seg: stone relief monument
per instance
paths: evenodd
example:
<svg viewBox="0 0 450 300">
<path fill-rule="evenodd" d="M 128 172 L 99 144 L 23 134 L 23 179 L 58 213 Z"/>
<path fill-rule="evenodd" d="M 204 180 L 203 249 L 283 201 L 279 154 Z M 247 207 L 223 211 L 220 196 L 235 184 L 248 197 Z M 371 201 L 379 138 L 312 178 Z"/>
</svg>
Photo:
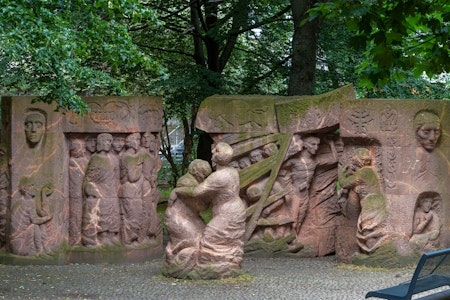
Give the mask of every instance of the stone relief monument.
<svg viewBox="0 0 450 300">
<path fill-rule="evenodd" d="M 0 245 L 4 251 L 0 261 L 20 261 L 21 257 L 33 258 L 37 261 L 46 261 L 56 263 L 74 262 L 135 261 L 162 254 L 162 226 L 155 207 L 160 195 L 156 190 L 156 176 L 162 165 L 158 154 L 158 134 L 162 125 L 162 108 L 161 99 L 148 97 L 94 97 L 84 99 L 92 111 L 82 117 L 72 113 L 63 114 L 54 112 L 54 107 L 43 103 L 32 103 L 32 97 L 2 97 L 2 138 L 0 176 Z M 109 253 L 103 257 L 102 250 Z"/>
<path fill-rule="evenodd" d="M 298 256 L 320 256 L 335 254 L 342 261 L 369 260 L 386 256 L 412 256 L 418 253 L 450 245 L 450 205 L 444 200 L 449 198 L 450 142 L 448 138 L 449 123 L 440 121 L 448 118 L 449 104 L 445 101 L 368 99 L 355 99 L 353 87 L 348 86 L 323 95 L 295 97 L 259 96 L 213 96 L 204 100 L 197 115 L 196 126 L 210 135 L 215 144 L 225 142 L 233 147 L 233 156 L 228 166 L 237 169 L 240 179 L 240 196 L 246 203 L 245 251 L 249 253 L 287 253 Z"/>
<path fill-rule="evenodd" d="M 239 196 L 239 176 L 236 169 L 228 166 L 233 156 L 233 149 L 227 143 L 219 142 L 214 147 L 212 151 L 212 161 L 215 165 L 215 171 L 211 173 L 208 163 L 200 160 L 194 160 L 189 167 L 189 173 L 181 178 L 170 197 L 170 203 L 166 213 L 167 225 L 170 241 L 166 249 L 166 255 L 163 266 L 163 274 L 170 277 L 196 279 L 214 279 L 239 275 L 244 251 L 245 213 L 245 204 Z M 199 211 L 205 209 L 212 204 L 212 219 L 206 225 L 198 215 Z"/>
</svg>

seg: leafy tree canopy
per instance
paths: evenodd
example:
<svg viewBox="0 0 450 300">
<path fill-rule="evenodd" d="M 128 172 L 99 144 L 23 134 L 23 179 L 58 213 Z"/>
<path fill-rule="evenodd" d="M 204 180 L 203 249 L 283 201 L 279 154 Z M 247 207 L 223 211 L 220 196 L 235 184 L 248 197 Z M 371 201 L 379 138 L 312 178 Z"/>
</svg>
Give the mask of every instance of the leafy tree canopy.
<svg viewBox="0 0 450 300">
<path fill-rule="evenodd" d="M 152 72 L 159 71 L 159 67 L 151 57 L 141 51 L 132 41 L 129 32 L 130 26 L 157 26 L 158 22 L 153 11 L 137 0 L 34 0 L 30 1 L 22 0 L 13 1 L 7 0 L 0 0 L 0 93 L 21 94 L 32 93 L 40 96 L 39 100 L 47 103 L 56 102 L 58 111 L 72 110 L 83 114 L 88 108 L 78 95 L 112 94 L 121 95 L 126 94 L 127 75 L 137 70 L 141 72 Z"/>
<path fill-rule="evenodd" d="M 375 85 L 380 86 L 384 85 L 391 75 L 400 80 L 404 78 L 405 72 L 397 70 L 412 70 L 415 76 L 419 76 L 425 72 L 430 76 L 450 71 L 450 2 L 446 0 L 415 0 L 385 1 L 363 0 L 355 1 L 337 0 L 320 3 L 310 10 L 310 19 L 324 16 L 332 20 L 344 22 L 354 34 L 352 45 L 365 49 L 365 58 L 359 66 L 360 83 L 370 88 Z"/>
</svg>

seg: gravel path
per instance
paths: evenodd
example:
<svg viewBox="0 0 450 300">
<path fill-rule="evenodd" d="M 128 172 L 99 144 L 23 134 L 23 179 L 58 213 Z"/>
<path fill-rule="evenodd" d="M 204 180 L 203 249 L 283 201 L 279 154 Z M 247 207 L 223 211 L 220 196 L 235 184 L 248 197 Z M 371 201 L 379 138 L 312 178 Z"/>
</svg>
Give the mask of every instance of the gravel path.
<svg viewBox="0 0 450 300">
<path fill-rule="evenodd" d="M 95 265 L 81 264 L 54 266 L 20 266 L 0 265 L 0 299 L 181 299 L 185 300 L 210 299 L 305 299 L 309 300 L 330 299 L 363 299 L 367 291 L 389 286 L 407 281 L 411 278 L 413 270 L 408 269 L 396 270 L 381 270 L 359 269 L 346 265 L 336 263 L 334 257 L 321 258 L 300 258 L 282 257 L 274 258 L 244 257 L 243 271 L 249 276 L 231 281 L 205 281 L 197 282 L 169 279 L 161 276 L 161 259 L 139 264 L 114 265 L 110 264 Z"/>
</svg>

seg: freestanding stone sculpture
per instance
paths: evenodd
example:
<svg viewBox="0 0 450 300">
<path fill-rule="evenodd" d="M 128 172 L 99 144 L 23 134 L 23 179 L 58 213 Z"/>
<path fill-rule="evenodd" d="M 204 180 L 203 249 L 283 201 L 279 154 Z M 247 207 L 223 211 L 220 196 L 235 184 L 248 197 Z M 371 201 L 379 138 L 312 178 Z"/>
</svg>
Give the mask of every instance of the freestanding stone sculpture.
<svg viewBox="0 0 450 300">
<path fill-rule="evenodd" d="M 72 113 L 61 114 L 54 111 L 54 106 L 43 103 L 32 103 L 33 97 L 2 97 L 2 143 L 6 146 L 2 154 L 3 164 L 1 169 L 0 184 L 0 246 L 4 246 L 4 253 L 0 252 L 0 262 L 13 263 L 23 261 L 45 263 L 125 261 L 141 261 L 162 254 L 162 234 L 160 224 L 152 232 L 152 238 L 140 243 L 137 248 L 129 244 L 122 234 L 123 230 L 122 213 L 119 200 L 119 189 L 123 188 L 120 178 L 120 162 L 124 160 L 125 136 L 149 134 L 155 139 L 162 126 L 162 110 L 161 99 L 149 97 L 98 97 L 84 98 L 91 111 L 83 117 Z M 145 174 L 152 174 L 152 192 L 142 185 L 140 181 L 136 189 L 142 204 L 136 209 L 142 212 L 143 189 L 150 194 L 145 197 L 152 203 L 157 203 L 159 195 L 154 191 L 156 186 L 155 175 L 160 167 L 160 159 L 150 153 L 151 164 L 147 160 Z M 144 222 L 161 223 L 156 211 L 156 205 L 151 205 L 152 212 L 147 212 L 146 219 L 141 218 L 134 220 L 140 227 Z M 140 154 L 136 154 L 138 163 L 132 168 L 127 168 L 128 174 L 137 173 L 142 166 Z M 139 150 L 141 141 L 137 138 L 135 149 Z M 122 181 L 126 188 L 130 181 Z"/>
<path fill-rule="evenodd" d="M 245 206 L 239 195 L 239 178 L 237 170 L 228 166 L 233 156 L 233 150 L 227 143 L 217 143 L 212 152 L 212 160 L 216 166 L 216 170 L 199 184 L 189 188 L 183 187 L 177 188 L 173 191 L 180 197 L 191 197 L 190 201 L 203 198 L 211 201 L 213 214 L 211 221 L 207 224 L 202 232 L 197 246 L 196 238 L 193 245 L 183 249 L 178 256 L 183 252 L 189 252 L 189 256 L 183 253 L 182 263 L 169 252 L 164 262 L 163 271 L 165 275 L 179 278 L 204 279 L 213 279 L 239 275 L 244 251 L 243 239 L 245 230 Z M 178 222 L 174 214 L 175 221 L 168 220 L 169 224 Z M 201 223 L 197 221 L 198 225 L 196 229 L 202 229 Z"/>
</svg>

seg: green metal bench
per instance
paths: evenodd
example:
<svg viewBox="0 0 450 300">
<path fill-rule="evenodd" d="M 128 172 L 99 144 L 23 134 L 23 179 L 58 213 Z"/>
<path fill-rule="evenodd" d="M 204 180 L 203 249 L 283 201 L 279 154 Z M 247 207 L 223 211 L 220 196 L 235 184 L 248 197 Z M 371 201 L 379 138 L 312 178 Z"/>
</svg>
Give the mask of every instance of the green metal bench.
<svg viewBox="0 0 450 300">
<path fill-rule="evenodd" d="M 368 292 L 364 298 L 374 297 L 395 300 L 404 300 L 411 299 L 414 294 L 416 294 L 434 289 L 445 286 L 450 286 L 450 248 L 446 248 L 446 249 L 429 252 L 422 255 L 413 274 L 411 281 L 395 286 L 383 289 Z"/>
</svg>

